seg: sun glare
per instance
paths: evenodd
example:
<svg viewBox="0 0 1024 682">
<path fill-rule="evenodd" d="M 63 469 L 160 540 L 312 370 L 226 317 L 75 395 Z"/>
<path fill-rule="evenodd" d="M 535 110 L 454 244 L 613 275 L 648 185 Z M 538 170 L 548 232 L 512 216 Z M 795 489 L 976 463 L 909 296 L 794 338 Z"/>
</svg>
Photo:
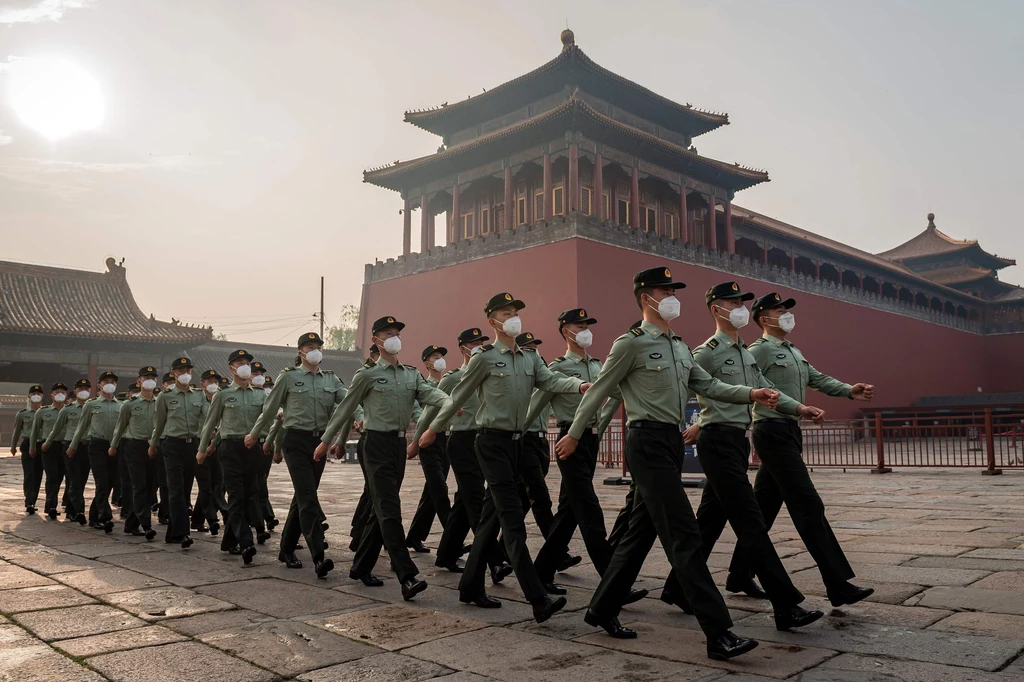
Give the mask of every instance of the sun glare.
<svg viewBox="0 0 1024 682">
<path fill-rule="evenodd" d="M 19 61 L 11 71 L 10 98 L 12 108 L 24 123 L 49 139 L 54 140 L 96 128 L 103 121 L 105 110 L 103 95 L 99 82 L 88 72 L 80 66 L 61 58 L 31 58 Z"/>
</svg>

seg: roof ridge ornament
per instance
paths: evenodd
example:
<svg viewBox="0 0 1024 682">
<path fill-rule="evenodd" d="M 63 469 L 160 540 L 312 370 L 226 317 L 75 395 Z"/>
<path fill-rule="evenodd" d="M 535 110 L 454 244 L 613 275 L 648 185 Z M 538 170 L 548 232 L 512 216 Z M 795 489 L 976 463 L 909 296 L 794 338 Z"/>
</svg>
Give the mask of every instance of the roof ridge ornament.
<svg viewBox="0 0 1024 682">
<path fill-rule="evenodd" d="M 575 45 L 574 32 L 567 28 L 560 33 L 560 40 L 563 46 L 563 52 L 571 50 Z"/>
<path fill-rule="evenodd" d="M 934 221 L 935 217 L 934 213 L 929 212 L 927 215 L 928 224 L 927 229 L 931 229 L 933 230 L 937 228 Z"/>
</svg>

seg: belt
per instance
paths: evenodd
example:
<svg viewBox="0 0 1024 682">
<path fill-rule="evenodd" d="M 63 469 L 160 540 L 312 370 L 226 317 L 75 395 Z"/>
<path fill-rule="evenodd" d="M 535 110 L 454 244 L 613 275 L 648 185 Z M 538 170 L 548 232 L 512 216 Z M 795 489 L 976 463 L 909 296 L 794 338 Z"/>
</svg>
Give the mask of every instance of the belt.
<svg viewBox="0 0 1024 682">
<path fill-rule="evenodd" d="M 746 427 L 739 427 L 726 424 L 711 423 L 703 425 L 700 427 L 702 431 L 723 431 L 741 433 L 746 433 Z"/>
<path fill-rule="evenodd" d="M 293 433 L 304 436 L 312 438 L 320 438 L 324 434 L 324 430 L 301 430 L 292 428 L 288 428 L 284 430 L 289 433 Z"/>
<path fill-rule="evenodd" d="M 520 440 L 524 432 L 520 431 L 514 431 L 486 428 L 479 429 L 479 434 L 483 435 L 508 438 L 512 440 Z"/>
<path fill-rule="evenodd" d="M 400 438 L 406 438 L 406 430 L 391 430 L 387 431 L 379 430 L 369 430 L 368 428 L 367 433 L 372 433 L 377 434 L 383 436 L 388 436 Z"/>
<path fill-rule="evenodd" d="M 794 425 L 798 423 L 794 420 L 785 418 L 767 418 L 763 419 L 759 419 L 754 422 L 755 426 L 762 424 L 779 424 Z"/>
<path fill-rule="evenodd" d="M 559 422 L 557 425 L 560 431 L 568 431 L 571 426 L 571 422 Z M 597 427 L 589 427 L 584 429 L 584 433 L 590 433 L 596 435 L 597 433 Z"/>
<path fill-rule="evenodd" d="M 188 437 L 171 437 L 167 436 L 162 439 L 164 440 L 171 441 L 175 441 L 188 444 L 194 440 L 198 440 L 198 438 Z"/>
<path fill-rule="evenodd" d="M 678 424 L 674 424 L 648 420 L 636 420 L 628 423 L 628 428 L 633 429 L 645 429 L 669 431 L 682 432 L 682 427 Z"/>
<path fill-rule="evenodd" d="M 131 438 L 130 438 L 123 439 L 127 442 L 140 443 L 145 443 L 148 445 L 149 440 L 142 438 L 144 439 Z"/>
<path fill-rule="evenodd" d="M 234 441 L 244 441 L 245 436 L 231 436 L 229 437 L 223 437 L 222 436 L 221 441 L 225 442 Z"/>
</svg>

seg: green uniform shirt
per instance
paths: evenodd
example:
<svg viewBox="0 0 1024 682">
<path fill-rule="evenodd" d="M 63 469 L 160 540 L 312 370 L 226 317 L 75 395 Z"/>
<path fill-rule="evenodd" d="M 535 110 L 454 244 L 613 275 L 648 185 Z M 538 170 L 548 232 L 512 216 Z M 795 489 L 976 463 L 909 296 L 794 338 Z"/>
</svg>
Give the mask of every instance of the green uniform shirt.
<svg viewBox="0 0 1024 682">
<path fill-rule="evenodd" d="M 69 447 L 77 450 L 81 442 L 96 439 L 110 442 L 118 419 L 121 404 L 113 398 L 107 399 L 96 397 L 86 402 L 83 409 L 83 413 Z"/>
<path fill-rule="evenodd" d="M 136 396 L 125 401 L 121 405 L 117 422 L 111 442 L 111 447 L 116 448 L 122 438 L 134 440 L 145 440 L 149 441 L 153 433 L 154 421 L 156 409 L 157 397 L 146 399 L 141 393 Z"/>
<path fill-rule="evenodd" d="M 578 392 L 583 382 L 578 378 L 561 376 L 552 372 L 535 352 L 525 352 L 519 348 L 510 349 L 500 341 L 487 345 L 470 360 L 461 380 L 429 426 L 436 432 L 442 430 L 458 409 L 464 407 L 471 395 L 476 394 L 480 400 L 475 422 L 482 428 L 510 431 L 522 431 L 528 426 L 526 418 L 534 388 L 540 388 L 549 392 L 567 393 Z"/>
<path fill-rule="evenodd" d="M 762 374 L 755 359 L 742 342 L 736 343 L 725 332 L 720 331 L 693 351 L 694 360 L 713 377 L 729 385 L 739 385 L 757 388 L 776 388 Z M 698 402 L 701 408 L 698 425 L 702 427 L 708 424 L 721 424 L 746 429 L 751 423 L 751 406 L 720 402 L 698 394 Z M 782 393 L 779 400 L 779 412 L 795 415 L 800 403 Z"/>
<path fill-rule="evenodd" d="M 45 444 L 50 445 L 55 441 L 61 441 L 67 443 L 72 440 L 83 412 L 83 404 L 76 402 L 67 404 L 59 411 L 56 422 L 54 424 L 50 436 L 46 439 Z"/>
<path fill-rule="evenodd" d="M 274 418 L 273 423 L 265 440 L 271 444 L 271 453 L 275 453 L 281 450 L 284 435 L 283 420 L 282 415 L 277 416 L 279 417 Z"/>
<path fill-rule="evenodd" d="M 462 408 L 462 414 L 452 416 L 444 430 L 449 431 L 469 431 L 477 429 L 475 416 L 480 404 L 477 394 L 471 394 Z M 450 395 L 461 379 L 466 369 L 467 363 L 462 366 L 448 371 L 442 378 L 438 385 L 439 390 Z M 416 442 L 436 416 L 440 407 L 427 406 L 420 417 L 416 418 L 417 424 L 415 438 Z"/>
<path fill-rule="evenodd" d="M 159 394 L 156 403 L 153 432 L 150 438 L 150 445 L 155 447 L 162 438 L 179 438 L 186 439 L 199 437 L 203 426 L 204 408 L 207 403 L 205 392 L 189 387 L 183 391 L 177 383 L 174 387 Z"/>
<path fill-rule="evenodd" d="M 228 388 L 218 391 L 209 402 L 204 400 L 204 411 L 208 410 L 203 427 L 198 451 L 205 452 L 216 431 L 218 440 L 226 438 L 242 438 L 251 431 L 262 412 L 267 396 L 262 390 L 249 386 L 244 388 L 233 382 Z"/>
<path fill-rule="evenodd" d="M 750 388 L 746 386 L 729 386 L 710 376 L 701 366 L 696 364 L 690 351 L 682 339 L 673 333 L 666 335 L 656 326 L 645 320 L 640 327 L 633 329 L 616 339 L 598 379 L 583 397 L 568 434 L 577 440 L 588 426 L 606 398 L 619 388 L 624 399 L 628 421 L 646 420 L 681 425 L 685 422 L 685 406 L 691 391 L 721 401 L 743 404 L 750 404 Z"/>
<path fill-rule="evenodd" d="M 340 432 L 351 424 L 357 408 L 362 404 L 363 410 L 364 431 L 403 431 L 409 426 L 415 402 L 439 407 L 449 399 L 447 395 L 433 386 L 413 367 L 401 364 L 391 365 L 382 356 L 376 363 L 366 362 L 354 375 L 348 394 L 335 410 L 321 441 L 328 444 L 337 436 L 346 436 Z"/>
<path fill-rule="evenodd" d="M 314 373 L 304 365 L 284 369 L 275 382 L 273 390 L 265 402 L 263 411 L 250 433 L 258 439 L 264 436 L 270 428 L 272 420 L 277 417 L 279 408 L 284 408 L 284 428 L 308 431 L 323 431 L 327 425 L 333 410 L 346 397 L 347 391 L 342 381 L 331 371 L 319 370 Z"/>
<path fill-rule="evenodd" d="M 750 345 L 749 350 L 763 373 L 783 395 L 788 396 L 801 403 L 805 402 L 806 390 L 809 387 L 830 396 L 850 398 L 852 386 L 822 373 L 809 364 L 800 351 L 791 342 L 767 334 Z M 756 404 L 753 413 L 755 421 L 772 418 L 795 418 Z"/>
<path fill-rule="evenodd" d="M 35 414 L 38 410 L 33 410 L 30 406 L 21 410 L 16 414 L 14 430 L 12 436 L 12 445 L 18 445 L 19 436 L 29 440 L 31 434 L 33 421 Z"/>
<path fill-rule="evenodd" d="M 561 394 L 540 390 L 534 392 L 527 418 L 528 422 L 536 414 L 540 413 L 547 423 L 547 415 L 553 412 L 558 424 L 571 424 L 579 405 L 583 398 L 583 394 Z M 593 383 L 601 372 L 602 364 L 598 359 L 588 355 L 584 358 L 570 351 L 564 356 L 558 357 L 549 364 L 550 370 L 572 377 L 580 378 L 583 382 Z M 621 393 L 616 389 L 601 410 L 600 415 L 594 417 L 589 427 L 595 427 L 606 420 L 610 421 L 609 412 L 613 414 L 621 403 Z"/>
<path fill-rule="evenodd" d="M 51 435 L 59 415 L 60 408 L 55 408 L 52 404 L 36 410 L 33 420 L 30 438 L 30 444 L 40 443 L 47 440 Z"/>
</svg>

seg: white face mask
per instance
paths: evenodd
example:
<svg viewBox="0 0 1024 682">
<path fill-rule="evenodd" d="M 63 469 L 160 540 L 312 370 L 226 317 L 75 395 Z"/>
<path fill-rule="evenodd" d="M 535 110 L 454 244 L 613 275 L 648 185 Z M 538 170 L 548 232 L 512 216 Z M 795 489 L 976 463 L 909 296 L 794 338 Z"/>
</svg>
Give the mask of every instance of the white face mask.
<svg viewBox="0 0 1024 682">
<path fill-rule="evenodd" d="M 795 328 L 795 318 L 793 313 L 788 312 L 781 315 L 778 319 L 778 327 L 787 334 Z"/>
<path fill-rule="evenodd" d="M 471 357 L 481 352 L 482 352 L 483 346 L 482 344 L 472 348 L 470 351 L 470 355 Z"/>
<path fill-rule="evenodd" d="M 84 391 L 79 391 L 76 395 L 79 400 L 84 400 L 82 401 L 89 399 L 90 395 L 91 395 L 89 391 L 86 391 L 82 390 Z"/>
<path fill-rule="evenodd" d="M 680 302 L 673 294 L 658 302 L 657 311 L 664 321 L 670 321 L 678 317 L 680 313 Z"/>
<path fill-rule="evenodd" d="M 192 381 L 192 376 L 190 373 L 186 373 L 177 376 L 176 380 L 179 384 L 183 385 L 187 385 Z"/>
<path fill-rule="evenodd" d="M 32 394 L 29 399 L 32 403 L 36 403 L 37 404 L 42 402 L 43 398 L 43 396 L 38 394 Z"/>
<path fill-rule="evenodd" d="M 383 341 L 380 345 L 384 351 L 392 355 L 398 354 L 401 350 L 402 346 L 400 337 L 394 336 Z"/>
<path fill-rule="evenodd" d="M 438 372 L 444 372 L 446 368 L 446 360 L 442 357 L 433 361 L 433 369 Z"/>
<path fill-rule="evenodd" d="M 579 332 L 575 336 L 575 342 L 582 348 L 586 348 L 592 345 L 593 337 L 592 333 L 588 328 Z"/>
<path fill-rule="evenodd" d="M 53 396 L 53 400 L 56 402 L 64 402 L 68 396 L 64 393 L 58 393 Z"/>
<path fill-rule="evenodd" d="M 516 337 L 522 332 L 522 322 L 520 316 L 514 316 L 504 321 L 502 325 L 502 331 L 507 335 L 511 337 Z"/>
<path fill-rule="evenodd" d="M 269 387 L 266 387 L 262 390 L 264 390 L 265 394 L 269 395 L 272 391 L 273 389 Z"/>
<path fill-rule="evenodd" d="M 101 388 L 102 392 L 108 395 L 112 395 L 116 393 L 116 384 L 110 383 L 106 383 Z"/>
<path fill-rule="evenodd" d="M 305 356 L 305 360 L 310 364 L 315 365 L 319 365 L 323 358 L 323 354 L 321 350 L 317 349 L 313 349 L 315 350 L 308 351 Z"/>
<path fill-rule="evenodd" d="M 168 382 L 164 384 L 163 384 L 161 388 L 165 391 L 168 391 L 175 387 L 173 382 Z"/>
<path fill-rule="evenodd" d="M 215 394 L 219 389 L 219 388 L 218 384 L 214 383 L 207 385 L 207 386 L 205 390 L 209 393 L 211 394 Z"/>
<path fill-rule="evenodd" d="M 235 374 L 241 379 L 247 379 L 251 377 L 251 365 L 242 365 L 235 368 Z"/>
<path fill-rule="evenodd" d="M 148 391 L 152 391 L 156 388 L 157 384 L 156 380 L 152 379 L 147 379 L 142 382 L 142 388 Z"/>
<path fill-rule="evenodd" d="M 734 328 L 739 329 L 745 327 L 749 322 L 750 312 L 744 305 L 739 308 L 733 309 L 728 311 L 728 319 L 730 323 Z M 724 309 L 720 308 L 718 309 L 724 312 Z"/>
<path fill-rule="evenodd" d="M 265 375 L 257 375 L 252 378 L 252 384 L 257 387 L 261 387 L 265 384 L 266 380 Z"/>
</svg>

